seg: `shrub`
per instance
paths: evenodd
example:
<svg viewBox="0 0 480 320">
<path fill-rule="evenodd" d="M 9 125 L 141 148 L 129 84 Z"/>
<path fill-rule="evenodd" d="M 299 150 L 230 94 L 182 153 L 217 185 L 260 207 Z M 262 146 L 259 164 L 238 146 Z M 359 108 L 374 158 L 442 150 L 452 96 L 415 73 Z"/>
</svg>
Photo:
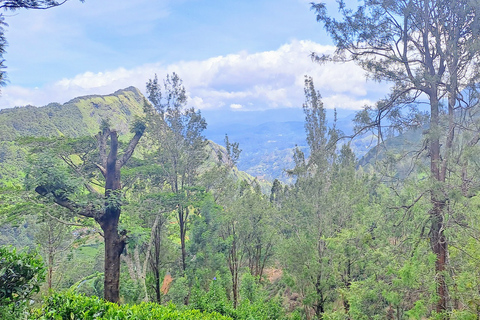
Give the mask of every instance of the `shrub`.
<svg viewBox="0 0 480 320">
<path fill-rule="evenodd" d="M 0 247 L 0 319 L 19 319 L 24 310 L 27 300 L 33 292 L 39 292 L 39 284 L 45 279 L 45 268 L 42 259 L 37 252 L 21 252 L 17 253 L 16 249 L 12 247 Z"/>
<path fill-rule="evenodd" d="M 227 320 L 232 318 L 223 316 L 217 313 L 208 313 L 197 310 L 178 310 L 172 303 L 168 306 L 163 306 L 153 303 L 143 303 L 136 305 L 124 305 L 120 306 L 116 304 L 108 302 L 96 297 L 88 297 L 71 293 L 56 293 L 45 299 L 42 307 L 31 312 L 29 316 L 29 320 L 72 320 L 76 319 L 87 320 L 108 320 L 112 319 L 121 320 L 183 320 L 191 319 L 208 320 Z"/>
</svg>

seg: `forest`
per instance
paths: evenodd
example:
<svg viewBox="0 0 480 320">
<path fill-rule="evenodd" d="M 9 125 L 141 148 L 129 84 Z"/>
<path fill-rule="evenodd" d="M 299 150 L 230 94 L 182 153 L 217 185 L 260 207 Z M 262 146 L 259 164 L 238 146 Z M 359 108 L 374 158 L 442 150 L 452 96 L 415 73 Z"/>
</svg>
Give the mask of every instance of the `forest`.
<svg viewBox="0 0 480 320">
<path fill-rule="evenodd" d="M 361 66 L 371 79 L 392 85 L 388 94 L 374 105 L 365 107 L 354 116 L 354 133 L 348 136 L 337 127 L 336 118 L 328 124 L 325 105 L 312 77 L 305 75 L 303 111 L 307 148 L 296 147 L 293 153 L 294 167 L 284 169 L 289 181 L 257 179 L 236 168 L 243 148 L 226 134 L 223 147 L 205 138 L 207 123 L 201 112 L 190 106 L 183 81 L 175 71 L 161 79 L 153 72 L 145 87 L 146 96 L 133 86 L 105 96 L 95 95 L 76 98 L 64 104 L 52 103 L 39 109 L 31 106 L 0 110 L 0 319 L 435 319 L 480 319 L 480 105 L 478 64 L 480 56 L 480 2 L 475 0 L 365 0 L 354 10 L 339 1 L 338 14 L 330 15 L 325 4 L 312 4 L 312 9 L 337 48 L 331 55 L 311 53 L 312 64 L 354 62 Z M 351 147 L 351 140 L 374 136 L 377 145 L 359 160 Z"/>
</svg>

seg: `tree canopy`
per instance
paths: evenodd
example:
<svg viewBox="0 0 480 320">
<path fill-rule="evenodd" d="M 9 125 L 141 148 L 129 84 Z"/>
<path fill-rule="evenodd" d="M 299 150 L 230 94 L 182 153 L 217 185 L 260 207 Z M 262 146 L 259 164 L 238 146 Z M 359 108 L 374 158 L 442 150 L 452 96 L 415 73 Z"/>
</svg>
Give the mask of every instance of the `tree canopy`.
<svg viewBox="0 0 480 320">
<path fill-rule="evenodd" d="M 435 276 L 438 297 L 437 312 L 442 313 L 448 309 L 448 291 L 445 278 L 448 255 L 448 240 L 445 235 L 447 210 L 450 202 L 447 192 L 448 173 L 455 169 L 453 163 L 462 156 L 454 152 L 455 137 L 465 128 L 465 123 L 458 123 L 458 114 L 465 114 L 478 103 L 475 93 L 479 76 L 478 70 L 480 39 L 479 1 L 416 0 L 402 1 L 378 0 L 365 0 L 356 10 L 350 9 L 344 1 L 338 2 L 342 19 L 338 20 L 328 15 L 325 3 L 311 5 L 317 14 L 317 20 L 322 22 L 337 47 L 335 54 L 331 56 L 312 55 L 317 62 L 353 60 L 363 67 L 374 80 L 392 83 L 391 93 L 372 107 L 368 107 L 357 115 L 357 129 L 361 131 L 377 127 L 380 137 L 382 125 L 387 120 L 390 127 L 398 131 L 411 127 L 424 125 L 422 119 L 427 119 L 429 129 L 424 139 L 430 162 L 430 176 L 432 183 L 428 190 L 432 208 L 427 212 L 431 223 L 429 234 L 432 250 L 436 255 Z M 429 106 L 427 118 L 418 111 L 418 105 L 426 100 Z M 469 142 L 472 146 L 479 141 L 475 135 Z"/>
</svg>

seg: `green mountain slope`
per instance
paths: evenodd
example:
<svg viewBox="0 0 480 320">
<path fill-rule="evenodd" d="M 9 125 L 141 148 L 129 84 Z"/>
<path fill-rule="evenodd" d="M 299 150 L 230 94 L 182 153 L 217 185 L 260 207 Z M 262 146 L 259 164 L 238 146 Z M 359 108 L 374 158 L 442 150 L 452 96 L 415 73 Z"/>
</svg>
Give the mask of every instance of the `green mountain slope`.
<svg viewBox="0 0 480 320">
<path fill-rule="evenodd" d="M 129 87 L 109 95 L 99 96 L 101 95 L 88 96 L 76 98 L 64 104 L 52 103 L 40 108 L 29 106 L 0 110 L 0 141 L 11 141 L 21 136 L 39 136 L 48 137 L 65 135 L 72 137 L 95 134 L 98 130 L 102 119 L 109 119 L 114 128 L 124 133 L 128 132 L 128 124 L 133 115 L 143 115 L 143 96 L 137 88 Z"/>
<path fill-rule="evenodd" d="M 369 150 L 359 161 L 359 165 L 365 168 L 371 167 L 380 172 L 390 175 L 394 172 L 394 178 L 403 179 L 413 172 L 415 168 L 419 169 L 418 165 L 428 163 L 427 152 L 420 152 L 425 150 L 423 131 L 426 129 L 424 128 L 409 129 L 403 133 L 396 136 L 387 138 L 383 142 Z"/>
</svg>

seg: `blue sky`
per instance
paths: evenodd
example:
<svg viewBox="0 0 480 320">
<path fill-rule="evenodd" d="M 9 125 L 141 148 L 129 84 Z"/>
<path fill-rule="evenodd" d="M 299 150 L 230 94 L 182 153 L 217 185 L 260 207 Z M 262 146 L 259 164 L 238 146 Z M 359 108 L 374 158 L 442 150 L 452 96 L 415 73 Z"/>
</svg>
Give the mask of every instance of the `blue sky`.
<svg viewBox="0 0 480 320">
<path fill-rule="evenodd" d="M 132 84 L 144 92 L 146 81 L 157 73 L 160 79 L 168 73 L 177 72 L 183 80 L 188 92 L 191 105 L 201 109 L 213 110 L 217 109 L 242 111 L 301 107 L 303 100 L 303 78 L 306 73 L 313 77 L 327 108 L 357 109 L 365 104 L 372 103 L 386 92 L 386 85 L 366 82 L 364 72 L 354 65 L 319 65 L 311 62 L 308 56 L 310 52 L 331 52 L 334 48 L 310 8 L 310 0 L 224 0 L 220 1 L 204 0 L 87 0 L 83 2 L 70 0 L 62 6 L 50 10 L 6 12 L 6 21 L 9 25 L 6 34 L 9 45 L 5 54 L 9 83 L 2 91 L 0 109 L 29 104 L 41 106 L 51 102 L 63 103 L 77 96 L 91 94 L 108 94 Z"/>
</svg>

